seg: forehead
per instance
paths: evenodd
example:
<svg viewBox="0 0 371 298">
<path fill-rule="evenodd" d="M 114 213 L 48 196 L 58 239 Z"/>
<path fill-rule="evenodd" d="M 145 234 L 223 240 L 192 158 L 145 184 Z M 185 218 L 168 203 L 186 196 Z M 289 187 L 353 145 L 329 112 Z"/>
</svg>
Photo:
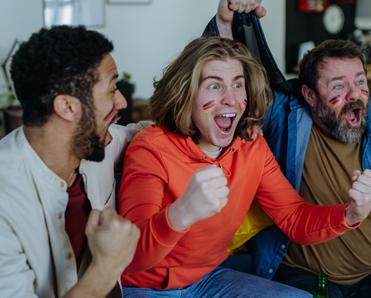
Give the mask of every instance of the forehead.
<svg viewBox="0 0 371 298">
<path fill-rule="evenodd" d="M 208 76 L 214 76 L 221 77 L 221 78 L 233 75 L 234 76 L 239 75 L 243 75 L 243 69 L 242 64 L 239 60 L 235 59 L 228 58 L 224 60 L 212 60 L 205 63 L 202 69 L 201 75 L 202 79 Z"/>
<path fill-rule="evenodd" d="M 326 57 L 320 64 L 319 62 L 318 71 L 319 79 L 330 79 L 334 77 L 347 77 L 352 78 L 356 77 L 360 73 L 364 72 L 363 64 L 359 58 L 340 58 Z"/>
</svg>

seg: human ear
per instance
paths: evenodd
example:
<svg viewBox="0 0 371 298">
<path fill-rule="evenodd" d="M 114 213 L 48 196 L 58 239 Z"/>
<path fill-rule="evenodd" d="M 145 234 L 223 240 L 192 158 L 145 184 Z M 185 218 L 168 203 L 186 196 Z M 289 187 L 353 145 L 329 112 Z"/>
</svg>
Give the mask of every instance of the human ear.
<svg viewBox="0 0 371 298">
<path fill-rule="evenodd" d="M 316 104 L 317 99 L 317 95 L 316 92 L 306 85 L 304 83 L 301 88 L 301 92 L 305 100 L 308 104 L 310 107 L 314 107 Z"/>
<path fill-rule="evenodd" d="M 54 112 L 60 117 L 65 120 L 69 121 L 73 121 L 80 118 L 81 112 L 81 105 L 80 101 L 76 98 L 72 96 L 66 95 L 57 95 L 54 100 L 53 103 Z"/>
</svg>

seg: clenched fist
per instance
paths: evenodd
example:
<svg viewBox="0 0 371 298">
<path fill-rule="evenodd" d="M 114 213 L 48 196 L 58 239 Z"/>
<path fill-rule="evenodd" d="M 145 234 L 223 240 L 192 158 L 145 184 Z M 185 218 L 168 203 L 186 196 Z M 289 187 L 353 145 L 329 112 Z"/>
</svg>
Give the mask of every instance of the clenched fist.
<svg viewBox="0 0 371 298">
<path fill-rule="evenodd" d="M 140 234 L 139 230 L 134 224 L 118 215 L 114 209 L 110 208 L 107 208 L 102 211 L 92 210 L 87 223 L 86 232 L 89 248 L 92 255 L 92 264 L 100 269 L 102 273 L 106 272 L 115 273 L 119 277 L 121 273 L 126 267 L 132 261 Z"/>
<path fill-rule="evenodd" d="M 352 187 L 349 191 L 349 195 L 351 199 L 350 203 L 346 210 L 346 221 L 348 225 L 353 225 L 362 221 L 367 217 L 368 217 L 371 210 L 371 170 L 365 169 L 362 174 L 359 170 L 354 172 L 352 178 L 353 182 Z"/>
<path fill-rule="evenodd" d="M 264 7 L 260 5 L 262 0 L 220 0 L 218 7 L 218 10 L 216 16 L 216 20 L 220 36 L 226 38 L 233 39 L 232 34 L 232 23 L 233 19 L 234 11 L 241 13 L 248 13 L 253 10 L 255 10 L 255 14 L 259 17 L 263 17 L 266 13 L 266 11 Z"/>
<path fill-rule="evenodd" d="M 221 211 L 221 210 L 227 203 L 229 190 L 227 186 L 227 180 L 222 170 L 213 164 L 195 172 L 190 181 L 184 194 L 169 207 L 168 214 L 171 225 L 177 230 L 183 230 L 195 223 L 203 219 L 205 219 Z"/>
</svg>

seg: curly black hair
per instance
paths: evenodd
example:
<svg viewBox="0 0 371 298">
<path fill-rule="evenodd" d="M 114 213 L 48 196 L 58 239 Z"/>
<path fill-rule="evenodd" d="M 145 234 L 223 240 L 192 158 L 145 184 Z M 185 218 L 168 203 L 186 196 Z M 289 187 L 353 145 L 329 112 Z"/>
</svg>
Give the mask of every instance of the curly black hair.
<svg viewBox="0 0 371 298">
<path fill-rule="evenodd" d="M 92 89 L 97 80 L 96 69 L 105 54 L 109 54 L 113 49 L 113 44 L 104 36 L 96 31 L 88 30 L 83 26 L 62 26 L 53 26 L 49 29 L 42 28 L 39 32 L 32 34 L 29 40 L 22 43 L 12 59 L 11 68 L 11 74 L 16 94 L 23 109 L 23 124 L 30 126 L 39 126 L 47 122 L 53 110 L 53 100 L 59 93 L 77 97 L 83 104 L 87 104 L 92 98 Z"/>
</svg>

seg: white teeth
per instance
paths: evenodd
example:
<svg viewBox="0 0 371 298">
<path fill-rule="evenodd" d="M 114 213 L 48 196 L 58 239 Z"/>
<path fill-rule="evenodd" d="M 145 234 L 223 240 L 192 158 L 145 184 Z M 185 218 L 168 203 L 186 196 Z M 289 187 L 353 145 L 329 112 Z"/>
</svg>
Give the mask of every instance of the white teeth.
<svg viewBox="0 0 371 298">
<path fill-rule="evenodd" d="M 232 118 L 236 117 L 236 114 L 234 113 L 230 113 L 228 114 L 223 114 L 219 116 L 227 118 Z"/>
</svg>

